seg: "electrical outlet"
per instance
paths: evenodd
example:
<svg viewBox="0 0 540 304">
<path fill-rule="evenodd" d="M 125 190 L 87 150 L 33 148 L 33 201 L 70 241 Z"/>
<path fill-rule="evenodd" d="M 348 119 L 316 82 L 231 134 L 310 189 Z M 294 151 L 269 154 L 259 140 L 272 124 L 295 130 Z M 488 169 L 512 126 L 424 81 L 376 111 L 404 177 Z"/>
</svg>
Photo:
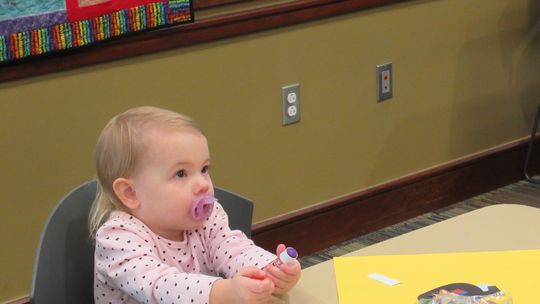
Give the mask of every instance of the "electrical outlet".
<svg viewBox="0 0 540 304">
<path fill-rule="evenodd" d="M 377 101 L 380 102 L 392 98 L 393 94 L 393 81 L 392 62 L 382 64 L 376 66 L 377 86 Z"/>
<path fill-rule="evenodd" d="M 296 83 L 298 84 L 293 84 L 282 87 L 282 123 L 284 126 L 289 124 L 296 123 L 300 121 L 300 84 Z"/>
</svg>

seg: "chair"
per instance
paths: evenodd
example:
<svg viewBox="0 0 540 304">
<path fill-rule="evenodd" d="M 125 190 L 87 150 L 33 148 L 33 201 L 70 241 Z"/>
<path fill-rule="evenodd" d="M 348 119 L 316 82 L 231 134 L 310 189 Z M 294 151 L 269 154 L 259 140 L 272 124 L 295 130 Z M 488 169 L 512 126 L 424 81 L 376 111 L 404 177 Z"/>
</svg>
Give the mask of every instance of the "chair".
<svg viewBox="0 0 540 304">
<path fill-rule="evenodd" d="M 534 120 L 531 132 L 526 158 L 523 172 L 525 177 L 529 182 L 537 184 L 540 184 L 540 181 L 538 180 L 533 179 L 528 173 L 528 168 L 530 160 L 533 151 L 534 141 L 535 143 L 537 129 L 540 118 L 540 106 L 539 106 Z"/>
<path fill-rule="evenodd" d="M 79 186 L 62 198 L 51 213 L 46 223 L 39 242 L 33 272 L 30 300 L 30 304 L 80 304 L 93 303 L 94 255 L 94 246 L 89 238 L 88 223 L 89 212 L 96 193 L 96 181 L 92 180 Z M 228 215 L 231 229 L 239 229 L 251 238 L 251 225 L 253 210 L 253 202 L 248 199 L 223 189 L 215 187 L 215 195 Z"/>
<path fill-rule="evenodd" d="M 229 225 L 232 230 L 240 230 L 249 238 L 251 238 L 251 231 L 253 211 L 253 202 L 249 199 L 224 189 L 218 187 L 214 187 L 214 194 L 227 214 L 229 219 Z"/>
</svg>

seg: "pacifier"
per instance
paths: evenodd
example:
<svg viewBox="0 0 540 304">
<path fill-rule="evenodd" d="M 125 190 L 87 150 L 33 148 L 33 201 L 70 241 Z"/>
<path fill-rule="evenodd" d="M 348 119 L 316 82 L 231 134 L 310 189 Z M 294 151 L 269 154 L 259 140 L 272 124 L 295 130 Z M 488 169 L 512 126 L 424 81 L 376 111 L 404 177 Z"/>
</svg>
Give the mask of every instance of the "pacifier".
<svg viewBox="0 0 540 304">
<path fill-rule="evenodd" d="M 206 219 L 211 213 L 213 209 L 214 204 L 217 200 L 214 196 L 210 195 L 204 195 L 199 197 L 198 197 L 194 203 L 193 204 L 191 210 L 191 215 L 194 220 L 199 221 Z"/>
</svg>

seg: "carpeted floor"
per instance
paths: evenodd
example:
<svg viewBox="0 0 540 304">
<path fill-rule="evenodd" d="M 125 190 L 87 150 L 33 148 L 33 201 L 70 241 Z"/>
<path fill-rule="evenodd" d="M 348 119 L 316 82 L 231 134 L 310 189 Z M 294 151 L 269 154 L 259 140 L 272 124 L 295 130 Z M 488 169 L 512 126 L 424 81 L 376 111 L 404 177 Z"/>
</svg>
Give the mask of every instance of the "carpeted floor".
<svg viewBox="0 0 540 304">
<path fill-rule="evenodd" d="M 495 204 L 523 204 L 540 208 L 540 185 L 533 184 L 524 180 L 492 191 L 432 212 L 427 213 L 411 219 L 350 240 L 330 247 L 308 256 L 302 257 L 299 260 L 303 268 L 331 259 L 376 243 L 429 225 L 476 209 Z"/>
</svg>

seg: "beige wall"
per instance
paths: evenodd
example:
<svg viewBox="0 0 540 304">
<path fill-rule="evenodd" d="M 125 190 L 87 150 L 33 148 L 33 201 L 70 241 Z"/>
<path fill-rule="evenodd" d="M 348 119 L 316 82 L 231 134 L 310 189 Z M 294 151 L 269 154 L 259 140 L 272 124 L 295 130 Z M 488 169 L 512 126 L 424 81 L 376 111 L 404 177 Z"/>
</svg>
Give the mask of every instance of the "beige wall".
<svg viewBox="0 0 540 304">
<path fill-rule="evenodd" d="M 36 244 L 47 215 L 61 196 L 75 186 L 93 177 L 93 147 L 98 132 L 111 116 L 131 106 L 147 104 L 170 108 L 193 116 L 208 134 L 213 160 L 213 177 L 216 184 L 244 194 L 256 201 L 254 221 L 260 221 L 418 171 L 526 136 L 536 105 L 540 103 L 540 51 L 533 0 L 440 0 L 412 2 L 190 48 L 67 72 L 0 84 L 0 205 L 0 235 L 3 245 L 0 251 L 0 301 L 28 294 Z M 302 123 L 286 127 L 281 127 L 280 86 L 301 82 Z M 375 65 L 388 61 L 394 64 L 394 98 L 380 105 L 375 102 Z"/>
</svg>

